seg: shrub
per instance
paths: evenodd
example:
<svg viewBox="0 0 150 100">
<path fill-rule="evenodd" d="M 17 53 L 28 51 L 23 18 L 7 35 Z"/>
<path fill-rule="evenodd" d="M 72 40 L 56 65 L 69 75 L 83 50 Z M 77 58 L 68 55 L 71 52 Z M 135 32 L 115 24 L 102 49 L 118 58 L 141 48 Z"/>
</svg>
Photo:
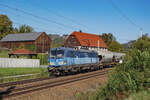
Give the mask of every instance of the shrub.
<svg viewBox="0 0 150 100">
<path fill-rule="evenodd" d="M 33 52 L 37 51 L 35 49 L 35 45 L 33 44 L 34 45 L 29 45 L 25 47 L 27 49 L 31 51 L 35 51 Z"/>
<path fill-rule="evenodd" d="M 48 65 L 48 54 L 38 54 L 38 57 L 36 58 L 40 59 L 40 64 L 43 65 Z"/>
<path fill-rule="evenodd" d="M 98 98 L 103 98 L 103 100 L 110 100 L 123 99 L 123 98 L 128 96 L 132 93 L 138 92 L 144 89 L 148 88 L 148 86 L 150 86 L 145 84 L 148 83 L 149 80 L 148 79 L 150 76 L 150 71 L 149 73 L 150 67 L 150 62 L 149 64 L 150 59 L 150 55 L 149 51 L 144 51 L 144 52 L 137 50 L 134 49 L 130 51 L 129 52 L 125 58 L 124 60 L 125 60 L 123 64 L 120 64 L 118 65 L 114 68 L 109 76 L 109 78 L 108 83 L 104 86 L 102 88 L 98 96 Z"/>
<path fill-rule="evenodd" d="M 150 92 L 150 91 L 143 91 L 138 93 L 132 94 L 129 98 L 123 99 L 126 100 L 149 100 L 150 98 L 150 94 L 149 96 Z"/>
</svg>

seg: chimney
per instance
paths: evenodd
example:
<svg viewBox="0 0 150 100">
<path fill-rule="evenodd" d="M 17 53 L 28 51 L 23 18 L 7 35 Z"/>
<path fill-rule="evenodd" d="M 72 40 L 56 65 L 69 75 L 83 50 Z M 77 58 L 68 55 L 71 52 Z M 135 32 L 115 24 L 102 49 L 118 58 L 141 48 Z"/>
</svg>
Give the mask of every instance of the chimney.
<svg viewBox="0 0 150 100">
<path fill-rule="evenodd" d="M 79 30 L 79 32 L 82 32 L 82 30 Z"/>
</svg>

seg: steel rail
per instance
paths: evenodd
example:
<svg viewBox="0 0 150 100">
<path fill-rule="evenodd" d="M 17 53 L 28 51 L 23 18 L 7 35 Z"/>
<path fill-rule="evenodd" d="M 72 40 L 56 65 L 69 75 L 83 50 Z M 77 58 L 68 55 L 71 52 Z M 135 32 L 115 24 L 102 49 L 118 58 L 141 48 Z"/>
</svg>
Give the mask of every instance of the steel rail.
<svg viewBox="0 0 150 100">
<path fill-rule="evenodd" d="M 36 91 L 45 89 L 53 87 L 62 85 L 78 81 L 90 78 L 101 75 L 103 75 L 108 74 L 106 73 L 110 70 L 105 70 L 103 71 L 100 72 L 100 71 L 92 73 L 84 74 L 80 76 L 70 77 L 72 78 L 67 78 L 51 82 L 48 82 L 35 85 L 31 86 L 24 87 L 15 89 L 12 91 L 13 92 L 9 94 L 2 97 L 5 98 L 14 97 L 20 95 Z"/>
</svg>

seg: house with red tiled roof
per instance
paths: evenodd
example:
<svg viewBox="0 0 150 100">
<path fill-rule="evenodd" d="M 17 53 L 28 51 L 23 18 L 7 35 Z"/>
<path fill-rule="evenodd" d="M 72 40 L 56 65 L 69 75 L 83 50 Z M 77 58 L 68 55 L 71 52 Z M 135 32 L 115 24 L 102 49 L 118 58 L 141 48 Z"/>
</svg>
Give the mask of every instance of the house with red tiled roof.
<svg viewBox="0 0 150 100">
<path fill-rule="evenodd" d="M 64 44 L 65 47 L 77 48 L 82 49 L 97 50 L 102 50 L 107 51 L 107 46 L 100 36 L 98 35 L 92 34 L 81 32 L 73 31 L 75 32 L 71 32 L 73 33 L 69 35 Z"/>
</svg>

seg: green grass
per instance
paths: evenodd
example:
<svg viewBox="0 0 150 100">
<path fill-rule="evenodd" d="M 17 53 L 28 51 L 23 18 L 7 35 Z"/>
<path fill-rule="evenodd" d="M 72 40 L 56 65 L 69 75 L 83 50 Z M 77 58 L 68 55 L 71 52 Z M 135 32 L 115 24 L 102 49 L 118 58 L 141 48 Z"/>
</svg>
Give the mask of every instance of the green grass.
<svg viewBox="0 0 150 100">
<path fill-rule="evenodd" d="M 10 76 L 21 75 L 30 74 L 41 73 L 39 74 L 28 76 L 19 77 L 15 78 L 16 77 L 12 78 L 0 79 L 0 83 L 10 82 L 14 81 L 18 81 L 28 79 L 39 78 L 44 77 L 48 77 L 48 75 L 47 68 L 0 68 L 0 78 Z"/>
<path fill-rule="evenodd" d="M 150 100 L 150 91 L 143 91 L 138 93 L 132 94 L 129 98 L 123 99 L 126 100 Z"/>
<path fill-rule="evenodd" d="M 46 69 L 48 68 L 0 68 L 0 77 L 8 76 L 21 75 L 28 74 L 41 73 L 48 70 Z"/>
<path fill-rule="evenodd" d="M 5 50 L 7 51 L 2 50 L 4 51 L 0 50 L 0 58 L 8 58 L 9 56 L 8 55 L 9 51 Z"/>
</svg>

